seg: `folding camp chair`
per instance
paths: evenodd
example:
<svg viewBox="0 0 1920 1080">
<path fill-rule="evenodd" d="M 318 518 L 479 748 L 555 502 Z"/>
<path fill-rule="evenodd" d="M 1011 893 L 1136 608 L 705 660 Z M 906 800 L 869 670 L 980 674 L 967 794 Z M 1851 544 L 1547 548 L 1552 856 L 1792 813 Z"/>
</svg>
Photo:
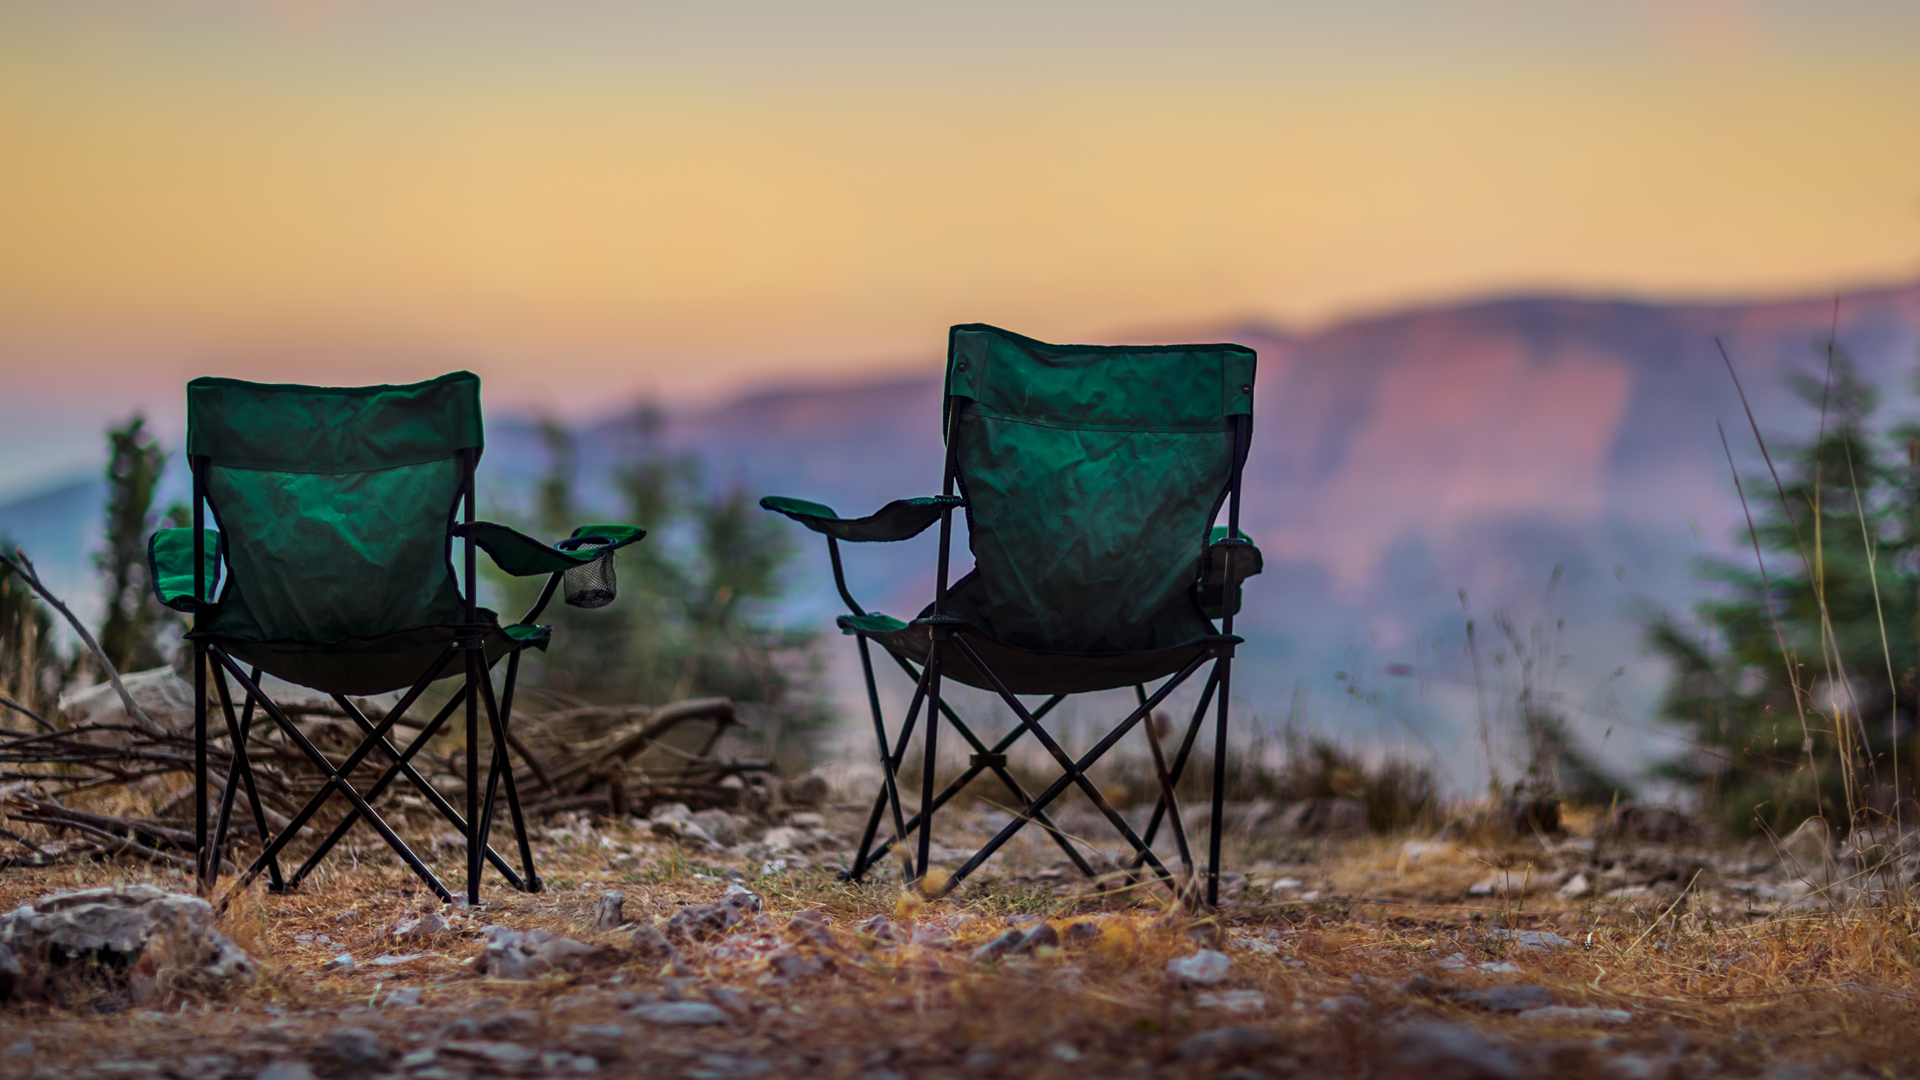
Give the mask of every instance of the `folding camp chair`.
<svg viewBox="0 0 1920 1080">
<path fill-rule="evenodd" d="M 866 518 L 845 519 L 821 503 L 766 497 L 761 504 L 825 535 L 837 587 L 850 612 L 836 621 L 858 644 L 884 778 L 849 876 L 856 880 L 894 844 L 918 833 L 912 877 L 922 882 L 929 868 L 932 815 L 981 773 L 993 773 L 1024 810 L 950 877 L 942 892 L 964 880 L 1030 820 L 1037 820 L 1084 875 L 1096 871 L 1047 815 L 1047 807 L 1070 786 L 1078 787 L 1132 847 L 1131 865 L 1173 882 L 1151 845 L 1167 820 L 1191 881 L 1192 861 L 1174 793 L 1210 704 L 1217 701 L 1206 901 L 1217 903 L 1228 701 L 1241 581 L 1261 570 L 1261 553 L 1239 533 L 1241 474 L 1250 441 L 1255 353 L 1236 345 L 1112 347 L 1050 345 L 977 323 L 951 328 L 943 410 L 947 451 L 942 496 L 895 501 Z M 1151 722 L 1146 725 L 1161 796 L 1142 837 L 1110 803 L 1085 771 L 1191 676 L 1212 664 L 1178 753 L 1169 762 Z M 934 601 L 910 623 L 862 609 L 846 586 L 839 543 L 909 539 L 937 521 L 941 527 Z M 1069 694 L 1134 686 L 1138 705 L 1087 754 L 1074 759 L 1039 722 Z M 1019 721 L 1012 732 L 991 745 L 974 733 L 941 693 L 945 679 L 997 693 Z M 915 684 L 902 726 L 890 740 L 882 714 L 870 643 L 879 643 Z M 1030 797 L 1007 769 L 1007 749 L 1030 732 L 1063 770 L 1060 779 Z M 944 718 L 972 749 L 968 768 L 942 790 L 935 789 L 939 720 Z M 924 707 L 923 765 L 917 814 L 904 815 L 897 774 Z M 964 507 L 975 568 L 948 588 L 952 514 Z M 890 808 L 893 836 L 876 843 L 879 826 Z M 1031 710 L 1018 695 L 1045 695 Z M 1225 503 L 1227 527 L 1212 525 Z"/>
<path fill-rule="evenodd" d="M 202 880 L 209 887 L 217 874 L 238 789 L 244 788 L 264 849 L 235 886 L 242 889 L 265 870 L 275 891 L 296 886 L 359 819 L 364 819 L 432 890 L 450 903 L 454 896 L 371 806 L 401 776 L 466 838 L 468 902 L 477 904 L 484 858 L 516 889 L 539 890 L 509 755 L 509 722 L 522 651 L 547 648 L 552 628 L 534 623 L 564 580 L 567 602 L 596 608 L 614 599 L 613 552 L 645 535 L 635 526 L 588 525 L 557 545 L 543 544 L 504 526 L 474 520 L 476 467 L 484 445 L 477 376 L 458 372 L 413 385 L 327 388 L 203 378 L 188 383 L 188 460 L 192 473 L 194 525 L 156 532 L 148 544 L 153 586 L 164 605 L 190 613 L 196 698 L 196 832 Z M 270 831 L 247 751 L 256 705 L 320 773 L 324 784 L 277 835 Z M 343 760 L 331 761 L 259 686 L 262 671 L 329 695 L 364 738 Z M 460 814 L 412 765 L 414 758 L 462 704 L 466 713 L 465 812 Z M 512 576 L 550 575 L 536 606 L 509 626 L 475 602 L 476 545 Z M 209 671 L 233 748 L 210 844 L 207 727 Z M 283 876 L 278 856 L 336 790 L 351 806 L 293 875 Z M 402 750 L 388 736 L 434 680 L 455 676 L 466 680 Z M 524 873 L 517 873 L 488 843 L 495 805 L 503 785 Z M 348 697 L 406 691 L 376 724 Z M 484 703 L 492 748 L 484 783 L 480 780 L 478 709 Z M 370 785 L 357 789 L 351 775 L 375 752 L 386 767 Z M 454 538 L 464 539 L 463 568 L 457 581 L 452 561 Z M 508 669 L 497 699 L 491 669 L 504 656 Z M 237 711 L 229 680 L 241 689 L 245 706 Z M 219 531 L 205 528 L 210 509 Z"/>
</svg>

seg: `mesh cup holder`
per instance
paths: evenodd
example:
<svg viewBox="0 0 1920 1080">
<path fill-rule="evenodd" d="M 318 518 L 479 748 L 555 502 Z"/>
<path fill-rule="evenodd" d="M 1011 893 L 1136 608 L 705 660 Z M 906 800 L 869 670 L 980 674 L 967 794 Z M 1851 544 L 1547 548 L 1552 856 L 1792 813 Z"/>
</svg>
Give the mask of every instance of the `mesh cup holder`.
<svg viewBox="0 0 1920 1080">
<path fill-rule="evenodd" d="M 616 595 L 613 541 L 605 538 L 587 537 L 563 542 L 558 546 L 565 550 L 586 551 L 601 548 L 609 549 L 593 561 L 564 571 L 562 584 L 565 603 L 570 606 L 589 609 L 601 608 L 613 602 Z"/>
</svg>

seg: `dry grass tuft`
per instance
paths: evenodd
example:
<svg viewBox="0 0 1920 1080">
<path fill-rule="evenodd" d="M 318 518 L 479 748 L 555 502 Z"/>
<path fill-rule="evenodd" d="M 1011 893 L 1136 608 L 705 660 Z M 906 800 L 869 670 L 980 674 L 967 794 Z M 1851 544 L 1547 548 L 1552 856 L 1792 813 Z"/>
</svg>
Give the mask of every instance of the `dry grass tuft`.
<svg viewBox="0 0 1920 1080">
<path fill-rule="evenodd" d="M 1569 836 L 1464 841 L 1401 834 L 1318 844 L 1256 830 L 1227 837 L 1232 902 L 1208 915 L 1156 886 L 1092 892 L 1068 875 L 1045 839 L 1020 840 L 948 898 L 929 901 L 888 868 L 862 883 L 838 881 L 826 867 L 769 874 L 723 854 L 692 852 L 617 825 L 599 828 L 592 843 L 550 839 L 537 849 L 552 890 L 529 897 L 489 886 L 485 911 L 449 913 L 448 935 L 396 942 L 392 929 L 432 900 L 374 841 L 356 840 L 298 894 L 242 893 L 220 925 L 265 965 L 264 977 L 237 1000 L 102 1015 L 98 1000 L 0 1012 L 0 1028 L 34 1035 L 35 1064 L 54 1076 L 97 1072 L 104 1063 L 222 1056 L 230 1062 L 206 1075 L 249 1075 L 271 1059 L 309 1056 L 334 1028 L 370 1027 L 398 1052 L 474 1037 L 518 1042 L 546 1053 L 579 1051 L 576 1026 L 616 1023 L 625 1041 L 595 1050 L 664 1077 L 725 1070 L 709 1058 L 767 1062 L 768 1075 L 863 1077 L 883 1068 L 903 1076 L 1221 1076 L 1238 1067 L 1271 1076 L 1364 1076 L 1382 1071 L 1398 1025 L 1421 1016 L 1472 1028 L 1512 1049 L 1528 1075 L 1602 1078 L 1642 1065 L 1663 1076 L 1755 1075 L 1794 1062 L 1816 1075 L 1920 1075 L 1920 1048 L 1908 1036 L 1920 959 L 1920 910 L 1896 903 L 1828 903 L 1790 878 L 1767 850 L 1596 843 L 1601 816 L 1574 814 Z M 682 943 L 679 960 L 641 956 L 625 932 L 592 930 L 594 900 L 607 889 L 624 891 L 627 920 L 660 924 L 685 904 L 717 901 L 736 879 L 764 897 L 763 920 L 715 939 Z M 518 981 L 474 975 L 483 924 L 544 929 L 606 948 L 607 960 L 578 972 Z M 1475 1008 L 1463 994 L 1508 982 L 1540 985 L 1562 1006 L 1625 1010 L 1628 1022 L 1525 1019 Z M 0 875 L 0 904 L 134 876 L 186 887 L 167 871 L 89 865 Z M 634 1003 L 658 997 L 708 998 L 741 1009 L 721 1028 L 651 1027 L 626 1013 Z M 1059 944 L 979 962 L 972 950 L 1038 918 L 1058 931 Z M 1178 984 L 1166 965 L 1207 945 L 1233 960 L 1217 986 Z M 1205 1053 L 1189 1037 L 1236 1024 L 1273 1037 L 1259 1048 Z M 958 813 L 939 839 L 954 848 L 986 838 L 985 823 Z M 793 914 L 814 909 L 830 918 L 827 941 L 786 928 Z M 1572 946 L 1530 950 L 1504 930 L 1554 931 Z M 845 837 L 858 825 L 857 810 L 835 810 L 828 824 Z M 855 931 L 881 914 L 906 933 Z M 323 969 L 343 951 L 359 961 L 351 974 Z M 1585 896 L 1559 894 L 1577 873 L 1594 884 Z M 415 990 L 420 1004 L 389 1001 L 395 990 Z"/>
</svg>

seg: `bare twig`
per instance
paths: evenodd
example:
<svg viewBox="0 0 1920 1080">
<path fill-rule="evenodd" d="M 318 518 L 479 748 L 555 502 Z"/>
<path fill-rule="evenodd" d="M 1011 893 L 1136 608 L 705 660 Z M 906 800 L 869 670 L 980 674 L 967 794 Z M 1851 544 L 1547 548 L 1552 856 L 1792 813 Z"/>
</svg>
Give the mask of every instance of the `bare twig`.
<svg viewBox="0 0 1920 1080">
<path fill-rule="evenodd" d="M 27 716 L 39 724 L 48 731 L 56 733 L 59 729 L 35 711 L 3 695 L 0 695 L 0 704 L 13 709 Z"/>
<path fill-rule="evenodd" d="M 134 701 L 124 685 L 116 668 L 84 625 L 63 602 L 53 595 L 39 579 L 30 559 L 23 550 L 16 548 L 11 557 L 0 553 L 0 563 L 17 574 L 37 593 L 66 619 L 89 649 L 106 674 L 121 700 L 126 712 L 151 735 L 166 735 L 165 731 Z"/>
</svg>

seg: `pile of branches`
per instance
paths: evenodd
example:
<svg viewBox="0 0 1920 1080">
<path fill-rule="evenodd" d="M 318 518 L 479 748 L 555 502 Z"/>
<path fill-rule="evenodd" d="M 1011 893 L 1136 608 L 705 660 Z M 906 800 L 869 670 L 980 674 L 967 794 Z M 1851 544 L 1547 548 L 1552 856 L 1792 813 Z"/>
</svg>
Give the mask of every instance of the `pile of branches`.
<svg viewBox="0 0 1920 1080">
<path fill-rule="evenodd" d="M 184 716 L 165 726 L 141 708 L 84 625 L 39 580 L 30 561 L 19 551 L 0 554 L 0 564 L 14 572 L 70 623 L 117 691 L 127 722 L 61 724 L 11 699 L 0 697 L 0 713 L 18 714 L 36 726 L 29 732 L 0 731 L 0 835 L 26 853 L 0 859 L 0 866 L 45 865 L 66 857 L 135 857 L 192 870 L 196 848 L 194 794 L 195 740 Z M 511 721 L 509 758 L 526 812 L 533 816 L 586 809 L 621 818 L 663 803 L 758 812 L 779 799 L 777 784 L 765 760 L 715 756 L 727 730 L 741 725 L 734 704 L 726 698 L 705 698 L 664 705 L 580 706 L 539 713 L 516 712 Z M 248 769 L 270 831 L 278 832 L 328 782 L 299 748 L 256 709 L 248 736 Z M 337 763 L 359 746 L 365 735 L 347 711 L 335 705 L 310 702 L 276 704 L 310 742 Z M 209 817 L 217 816 L 234 759 L 221 704 L 208 702 Z M 430 745 L 413 759 L 414 768 L 451 804 L 465 801 L 464 753 L 454 747 L 437 754 Z M 431 808 L 404 782 L 390 786 L 376 804 L 389 820 L 415 815 L 421 824 L 443 827 Z M 150 815 L 118 816 L 97 807 L 139 801 L 110 798 L 114 787 L 164 800 Z M 248 799 L 236 797 L 227 829 L 236 840 L 260 839 Z M 347 779 L 363 790 L 393 761 L 392 753 L 376 748 Z M 409 714 L 394 726 L 418 732 L 426 722 Z M 346 799 L 333 799 L 320 818 L 346 812 Z"/>
</svg>

